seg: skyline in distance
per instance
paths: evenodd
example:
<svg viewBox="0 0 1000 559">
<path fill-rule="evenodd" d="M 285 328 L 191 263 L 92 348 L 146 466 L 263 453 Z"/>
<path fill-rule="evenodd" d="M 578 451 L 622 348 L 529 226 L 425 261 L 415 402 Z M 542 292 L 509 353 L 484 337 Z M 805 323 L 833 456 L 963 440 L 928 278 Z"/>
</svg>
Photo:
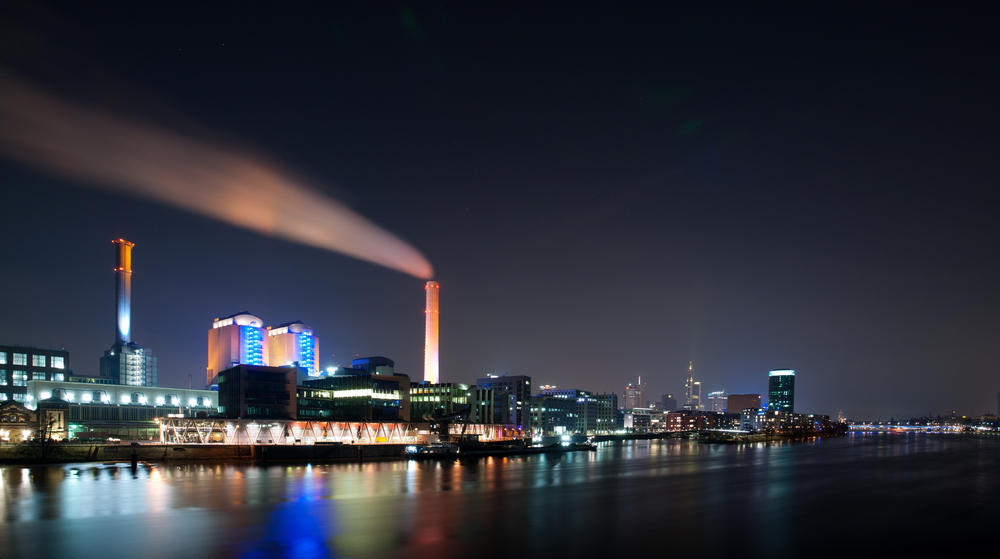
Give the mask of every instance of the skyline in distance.
<svg viewBox="0 0 1000 559">
<path fill-rule="evenodd" d="M 685 362 L 694 361 L 703 390 L 767 394 L 767 372 L 783 365 L 796 370 L 796 410 L 860 418 L 996 411 L 997 314 L 1000 310 L 995 141 L 998 108 L 982 78 L 998 68 L 977 37 L 989 36 L 990 20 L 969 6 L 945 13 L 919 7 L 906 25 L 890 10 L 845 8 L 834 18 L 817 6 L 771 14 L 662 6 L 651 14 L 625 6 L 568 14 L 547 6 L 526 12 L 506 7 L 253 7 L 240 14 L 209 6 L 201 23 L 177 35 L 184 9 L 130 5 L 117 10 L 68 6 L 44 17 L 21 5 L 0 11 L 38 41 L 39 53 L 0 49 L 0 67 L 12 68 L 77 102 L 173 124 L 194 136 L 234 138 L 273 159 L 427 256 L 446 291 L 440 319 L 440 379 L 459 383 L 490 374 L 528 374 L 536 384 L 614 393 L 641 375 L 650 395 L 683 394 Z M 80 374 L 96 374 L 101 353 L 113 344 L 114 280 L 108 238 L 134 241 L 131 338 L 156 350 L 161 385 L 184 385 L 205 373 L 205 332 L 213 318 L 246 310 L 267 320 L 303 320 L 324 340 L 319 366 L 345 365 L 357 356 L 386 355 L 413 379 L 423 372 L 423 280 L 348 258 L 239 229 L 156 203 L 91 189 L 2 158 L 0 173 L 9 215 L 0 225 L 0 251 L 7 259 L 1 285 L 8 301 L 0 326 L 0 343 L 67 347 Z"/>
</svg>

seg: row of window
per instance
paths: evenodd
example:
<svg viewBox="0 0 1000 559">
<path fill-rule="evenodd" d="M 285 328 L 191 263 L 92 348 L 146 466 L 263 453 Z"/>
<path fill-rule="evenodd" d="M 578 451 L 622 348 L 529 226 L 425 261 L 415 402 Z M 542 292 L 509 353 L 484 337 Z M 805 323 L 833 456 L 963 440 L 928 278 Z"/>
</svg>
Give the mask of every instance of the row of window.
<svg viewBox="0 0 1000 559">
<path fill-rule="evenodd" d="M 21 393 L 17 393 L 12 395 L 13 396 L 13 400 L 24 405 L 25 401 L 26 394 Z M 0 392 L 0 402 L 8 401 L 8 394 L 6 393 Z"/>
<path fill-rule="evenodd" d="M 51 379 L 46 378 L 46 373 L 36 371 L 31 373 L 29 378 L 29 374 L 25 371 L 19 371 L 17 370 L 11 371 L 11 375 L 8 378 L 8 371 L 0 368 L 0 386 L 4 386 L 8 385 L 15 386 L 27 386 L 26 382 L 29 380 L 42 380 L 65 381 L 63 373 L 53 373 Z"/>
<path fill-rule="evenodd" d="M 28 354 L 24 353 L 11 353 L 11 364 L 16 365 L 27 366 L 28 362 Z M 32 367 L 46 367 L 46 360 L 47 356 L 43 355 L 31 355 Z M 50 360 L 52 368 L 65 369 L 65 358 L 61 356 L 52 356 Z M 7 352 L 0 352 L 0 364 L 7 364 Z"/>
</svg>

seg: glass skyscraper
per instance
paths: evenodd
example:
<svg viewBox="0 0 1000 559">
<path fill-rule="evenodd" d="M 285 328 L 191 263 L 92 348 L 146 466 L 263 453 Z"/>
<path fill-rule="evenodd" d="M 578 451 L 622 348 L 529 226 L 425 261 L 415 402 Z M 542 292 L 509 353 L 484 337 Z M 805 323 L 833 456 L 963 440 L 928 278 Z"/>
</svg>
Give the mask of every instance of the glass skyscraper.
<svg viewBox="0 0 1000 559">
<path fill-rule="evenodd" d="M 783 369 L 781 370 L 773 370 L 769 372 L 769 390 L 767 408 L 769 410 L 777 410 L 790 412 L 794 412 L 794 396 L 795 370 Z"/>
</svg>

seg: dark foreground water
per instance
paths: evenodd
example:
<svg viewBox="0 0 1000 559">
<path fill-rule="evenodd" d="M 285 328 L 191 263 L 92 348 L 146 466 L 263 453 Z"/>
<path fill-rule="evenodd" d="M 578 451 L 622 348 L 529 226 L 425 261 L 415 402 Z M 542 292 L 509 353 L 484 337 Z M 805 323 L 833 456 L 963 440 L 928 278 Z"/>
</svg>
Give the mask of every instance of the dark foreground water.
<svg viewBox="0 0 1000 559">
<path fill-rule="evenodd" d="M 1000 440 L 995 438 L 913 434 L 875 434 L 749 447 L 706 445 L 683 441 L 639 441 L 604 445 L 596 452 L 440 462 L 395 462 L 325 465 L 271 465 L 169 464 L 131 469 L 88 464 L 47 467 L 0 467 L 0 558 L 127 557 L 609 557 L 637 557 L 645 553 L 707 557 L 840 557 L 958 555 L 994 555 L 1000 507 Z"/>
</svg>

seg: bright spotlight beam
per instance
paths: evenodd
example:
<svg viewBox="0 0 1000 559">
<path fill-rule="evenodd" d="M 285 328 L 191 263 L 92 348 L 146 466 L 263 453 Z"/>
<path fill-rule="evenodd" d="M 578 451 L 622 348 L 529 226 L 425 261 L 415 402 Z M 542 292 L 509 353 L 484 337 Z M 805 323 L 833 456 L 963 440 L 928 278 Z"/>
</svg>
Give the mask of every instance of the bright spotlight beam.
<svg viewBox="0 0 1000 559">
<path fill-rule="evenodd" d="M 151 124 L 72 104 L 15 78 L 6 71 L 0 81 L 0 150 L 7 156 L 74 181 L 80 181 L 170 205 L 268 235 L 345 254 L 425 279 L 433 277 L 432 265 L 414 247 L 335 200 L 311 188 L 290 175 L 232 147 L 199 140 Z"/>
</svg>

